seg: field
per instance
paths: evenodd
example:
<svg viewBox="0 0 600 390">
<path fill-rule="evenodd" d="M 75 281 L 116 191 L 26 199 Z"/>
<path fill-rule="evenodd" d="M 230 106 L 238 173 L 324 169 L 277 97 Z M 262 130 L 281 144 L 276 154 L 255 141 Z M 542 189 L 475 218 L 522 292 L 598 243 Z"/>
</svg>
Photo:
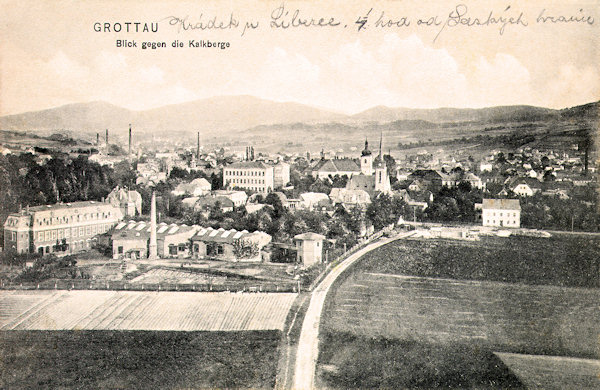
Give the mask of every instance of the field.
<svg viewBox="0 0 600 390">
<path fill-rule="evenodd" d="M 42 388 L 105 389 L 182 389 L 215 388 L 273 388 L 274 384 L 281 332 L 277 331 L 225 332 L 155 332 L 133 331 L 2 331 L 0 346 L 0 388 L 36 389 Z"/>
<path fill-rule="evenodd" d="M 366 273 L 357 273 L 346 280 L 329 299 L 324 328 L 369 337 L 383 337 L 443 344 L 469 342 L 498 348 L 502 351 L 521 353 L 595 357 L 600 352 L 595 341 L 600 333 L 598 318 L 600 311 L 600 289 L 564 288 L 549 286 L 532 286 L 493 282 L 463 281 Z"/>
<path fill-rule="evenodd" d="M 598 343 L 600 306 L 600 290 L 594 287 L 600 274 L 593 269 L 598 265 L 599 240 L 574 236 L 562 236 L 549 239 L 485 238 L 478 242 L 465 242 L 445 240 L 397 241 L 372 251 L 341 277 L 329 292 L 323 313 L 317 383 L 327 388 L 521 388 L 531 385 L 529 373 L 522 380 L 519 374 L 530 372 L 535 368 L 527 357 L 532 354 L 596 360 L 600 352 Z M 576 374 L 554 367 L 555 371 L 564 373 L 561 383 L 594 383 L 598 378 Z M 512 359 L 510 364 L 500 357 L 508 354 L 525 358 Z"/>
<path fill-rule="evenodd" d="M 7 291 L 0 291 L 0 329 L 7 330 L 142 330 L 165 331 L 234 331 L 257 330 L 282 330 L 289 310 L 297 294 L 276 293 L 266 294 L 170 292 L 108 291 L 68 291 L 64 290 L 52 291 Z"/>
<path fill-rule="evenodd" d="M 175 284 L 206 284 L 210 283 L 215 284 L 222 284 L 226 281 L 226 277 L 222 276 L 210 276 L 212 275 L 196 272 L 182 271 L 174 269 L 154 268 L 131 280 L 130 283 L 135 284 L 141 284 L 145 283 L 150 284 L 170 283 Z"/>
<path fill-rule="evenodd" d="M 600 237 L 579 235 L 555 235 L 550 238 L 540 238 L 512 236 L 507 238 L 493 237 L 482 237 L 481 241 L 471 242 L 452 240 L 400 240 L 370 252 L 360 263 L 360 269 L 367 272 L 397 274 L 472 280 L 481 280 L 572 287 L 600 287 Z"/>
<path fill-rule="evenodd" d="M 600 379 L 597 374 L 600 373 L 600 360 L 534 355 L 526 355 L 506 353 L 495 353 L 525 385 L 528 389 L 537 388 L 548 390 L 579 389 L 595 389 L 600 388 Z"/>
</svg>

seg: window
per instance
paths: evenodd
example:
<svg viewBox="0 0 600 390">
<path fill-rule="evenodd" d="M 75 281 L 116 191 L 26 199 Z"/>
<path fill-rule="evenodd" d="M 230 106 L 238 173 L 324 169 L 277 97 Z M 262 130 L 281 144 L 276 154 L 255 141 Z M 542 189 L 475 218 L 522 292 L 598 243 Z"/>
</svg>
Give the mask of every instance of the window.
<svg viewBox="0 0 600 390">
<path fill-rule="evenodd" d="M 17 239 L 17 233 L 15 232 L 11 232 L 11 239 L 12 241 L 16 241 Z"/>
<path fill-rule="evenodd" d="M 80 237 L 84 235 L 84 229 L 85 228 L 81 227 L 79 229 L 79 235 Z"/>
<path fill-rule="evenodd" d="M 118 252 L 119 254 L 123 254 L 123 246 L 118 246 Z"/>
<path fill-rule="evenodd" d="M 46 231 L 45 234 L 45 241 L 49 241 L 51 239 L 51 235 L 50 231 Z"/>
<path fill-rule="evenodd" d="M 70 230 L 68 227 L 66 230 L 65 228 L 64 234 L 65 238 L 69 238 L 70 234 Z"/>
<path fill-rule="evenodd" d="M 173 245 L 170 245 L 169 248 L 169 254 L 172 255 L 177 255 L 177 247 Z"/>
<path fill-rule="evenodd" d="M 184 252 L 186 249 L 186 245 L 184 244 L 180 244 L 178 247 L 178 251 L 180 252 Z"/>
</svg>

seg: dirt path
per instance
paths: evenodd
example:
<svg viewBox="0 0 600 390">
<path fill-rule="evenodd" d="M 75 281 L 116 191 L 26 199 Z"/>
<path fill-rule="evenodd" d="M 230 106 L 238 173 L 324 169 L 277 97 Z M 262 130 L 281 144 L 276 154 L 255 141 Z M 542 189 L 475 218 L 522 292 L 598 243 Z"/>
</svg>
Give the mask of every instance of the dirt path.
<svg viewBox="0 0 600 390">
<path fill-rule="evenodd" d="M 395 240 L 407 237 L 415 233 L 411 231 L 400 235 L 372 243 L 348 257 L 330 272 L 316 288 L 311 295 L 311 300 L 303 322 L 297 352 L 294 372 L 293 389 L 311 389 L 315 388 L 315 376 L 318 353 L 319 341 L 318 337 L 320 320 L 326 296 L 330 288 L 338 277 L 349 267 L 361 257 L 370 251 Z"/>
</svg>

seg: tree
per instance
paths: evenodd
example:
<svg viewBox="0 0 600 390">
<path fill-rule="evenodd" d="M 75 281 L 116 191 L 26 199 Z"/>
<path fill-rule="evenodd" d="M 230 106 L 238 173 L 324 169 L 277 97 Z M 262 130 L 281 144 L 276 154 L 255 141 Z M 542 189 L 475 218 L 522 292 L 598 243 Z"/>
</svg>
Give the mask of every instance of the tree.
<svg viewBox="0 0 600 390">
<path fill-rule="evenodd" d="M 252 258 L 256 257 L 260 253 L 258 245 L 256 243 L 249 240 L 242 239 L 238 239 L 233 241 L 233 253 L 237 259 L 245 259 Z"/>
<path fill-rule="evenodd" d="M 266 196 L 265 201 L 265 203 L 269 205 L 273 206 L 273 218 L 277 219 L 281 217 L 286 211 L 286 210 L 282 204 L 280 197 L 276 194 L 274 193 L 270 193 Z"/>
</svg>

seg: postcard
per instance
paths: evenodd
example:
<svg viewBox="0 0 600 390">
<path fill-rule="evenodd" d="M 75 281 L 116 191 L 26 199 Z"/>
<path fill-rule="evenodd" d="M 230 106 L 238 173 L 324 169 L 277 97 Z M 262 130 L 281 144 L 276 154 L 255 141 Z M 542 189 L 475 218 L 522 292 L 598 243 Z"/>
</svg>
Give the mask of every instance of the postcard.
<svg viewBox="0 0 600 390">
<path fill-rule="evenodd" d="M 0 0 L 0 258 L 0 388 L 291 388 L 600 388 L 600 193 L 598 188 L 600 95 L 600 5 L 597 1 L 407 0 L 360 1 L 242 0 L 211 1 Z"/>
</svg>

